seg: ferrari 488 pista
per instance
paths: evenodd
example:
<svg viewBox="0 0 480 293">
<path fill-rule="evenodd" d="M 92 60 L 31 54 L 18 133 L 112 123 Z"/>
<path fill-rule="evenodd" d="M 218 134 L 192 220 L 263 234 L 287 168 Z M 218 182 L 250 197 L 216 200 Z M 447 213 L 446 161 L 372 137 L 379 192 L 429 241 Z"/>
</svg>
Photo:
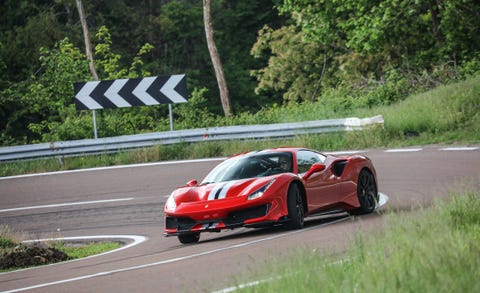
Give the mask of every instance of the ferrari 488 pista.
<svg viewBox="0 0 480 293">
<path fill-rule="evenodd" d="M 346 212 L 353 214 L 361 214 L 370 213 L 375 210 L 379 198 L 375 168 L 369 158 L 360 155 L 344 156 L 326 155 L 313 150 L 302 148 L 276 148 L 241 154 L 228 158 L 213 169 L 200 184 L 195 179 L 173 191 L 166 202 L 164 209 L 165 217 L 165 236 L 177 236 L 181 243 L 198 243 L 201 232 L 217 232 L 224 229 L 232 229 L 238 227 L 260 227 L 281 224 L 291 229 L 303 228 L 305 217 L 321 213 Z"/>
</svg>

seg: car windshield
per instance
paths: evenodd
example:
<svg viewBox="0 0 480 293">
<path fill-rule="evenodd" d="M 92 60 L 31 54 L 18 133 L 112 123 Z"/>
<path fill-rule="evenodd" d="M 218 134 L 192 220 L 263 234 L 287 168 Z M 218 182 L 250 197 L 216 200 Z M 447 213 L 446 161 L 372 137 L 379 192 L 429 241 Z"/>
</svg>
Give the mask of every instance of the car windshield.
<svg viewBox="0 0 480 293">
<path fill-rule="evenodd" d="M 276 152 L 274 153 L 271 152 L 267 153 L 257 153 L 250 155 L 235 157 L 228 159 L 213 169 L 202 182 L 203 184 L 227 181 L 249 178 L 262 177 L 293 171 L 292 156 L 290 152 Z"/>
</svg>

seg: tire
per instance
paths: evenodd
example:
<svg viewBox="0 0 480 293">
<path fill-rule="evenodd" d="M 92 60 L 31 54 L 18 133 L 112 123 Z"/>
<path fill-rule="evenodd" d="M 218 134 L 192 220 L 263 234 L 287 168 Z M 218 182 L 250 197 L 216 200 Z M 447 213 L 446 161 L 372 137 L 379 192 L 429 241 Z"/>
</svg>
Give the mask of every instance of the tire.
<svg viewBox="0 0 480 293">
<path fill-rule="evenodd" d="M 179 241 L 183 244 L 187 244 L 196 243 L 199 241 L 200 237 L 200 233 L 190 233 L 188 234 L 184 234 L 178 235 L 178 237 Z"/>
<path fill-rule="evenodd" d="M 304 212 L 303 198 L 300 190 L 297 184 L 291 184 L 289 187 L 287 197 L 287 205 L 289 221 L 284 225 L 289 229 L 301 229 L 304 225 L 304 216 L 305 210 Z"/>
<path fill-rule="evenodd" d="M 379 199 L 375 179 L 373 175 L 369 170 L 363 169 L 359 175 L 357 186 L 357 194 L 360 205 L 359 208 L 352 211 L 351 214 L 356 215 L 366 214 L 370 213 L 374 211 L 377 205 Z"/>
</svg>

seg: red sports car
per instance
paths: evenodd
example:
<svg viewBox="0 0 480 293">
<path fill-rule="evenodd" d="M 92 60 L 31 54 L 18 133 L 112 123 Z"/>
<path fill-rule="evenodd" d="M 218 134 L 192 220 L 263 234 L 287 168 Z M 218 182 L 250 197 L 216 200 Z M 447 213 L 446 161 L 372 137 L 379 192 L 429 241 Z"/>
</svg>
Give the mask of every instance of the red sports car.
<svg viewBox="0 0 480 293">
<path fill-rule="evenodd" d="M 282 224 L 291 229 L 303 228 L 304 217 L 320 213 L 343 212 L 354 214 L 370 213 L 376 209 L 379 197 L 375 169 L 370 159 L 361 155 L 345 156 L 326 155 L 313 150 L 302 148 L 276 148 L 237 155 L 227 159 L 213 169 L 200 184 L 195 180 L 188 182 L 186 186 L 176 189 L 169 197 L 164 207 L 165 217 L 165 236 L 178 236 L 181 243 L 194 243 L 199 241 L 201 231 L 217 232 L 223 229 L 232 229 L 238 227 L 262 227 L 268 225 Z"/>
</svg>

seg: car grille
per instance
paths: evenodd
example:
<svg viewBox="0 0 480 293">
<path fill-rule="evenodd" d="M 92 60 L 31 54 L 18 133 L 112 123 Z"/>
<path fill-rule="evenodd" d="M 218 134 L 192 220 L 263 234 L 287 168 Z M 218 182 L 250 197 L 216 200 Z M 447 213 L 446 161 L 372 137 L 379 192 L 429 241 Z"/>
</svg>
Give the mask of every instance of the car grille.
<svg viewBox="0 0 480 293">
<path fill-rule="evenodd" d="M 166 217 L 166 228 L 169 229 L 177 229 L 177 231 L 188 231 L 193 228 L 196 224 L 196 222 L 192 219 L 188 218 L 184 218 Z"/>
<path fill-rule="evenodd" d="M 222 221 L 228 226 L 231 226 L 241 224 L 246 220 L 265 216 L 267 213 L 269 209 L 269 204 L 268 204 L 260 206 L 233 212 L 228 214 L 228 217 Z"/>
<path fill-rule="evenodd" d="M 262 217 L 266 215 L 269 209 L 269 204 L 256 207 L 232 212 L 228 214 L 227 218 L 223 219 L 224 224 L 229 227 L 236 226 L 242 226 L 245 220 Z M 166 229 L 175 229 L 180 232 L 190 231 L 196 225 L 204 222 L 197 222 L 190 218 L 184 217 L 166 217 Z"/>
</svg>

